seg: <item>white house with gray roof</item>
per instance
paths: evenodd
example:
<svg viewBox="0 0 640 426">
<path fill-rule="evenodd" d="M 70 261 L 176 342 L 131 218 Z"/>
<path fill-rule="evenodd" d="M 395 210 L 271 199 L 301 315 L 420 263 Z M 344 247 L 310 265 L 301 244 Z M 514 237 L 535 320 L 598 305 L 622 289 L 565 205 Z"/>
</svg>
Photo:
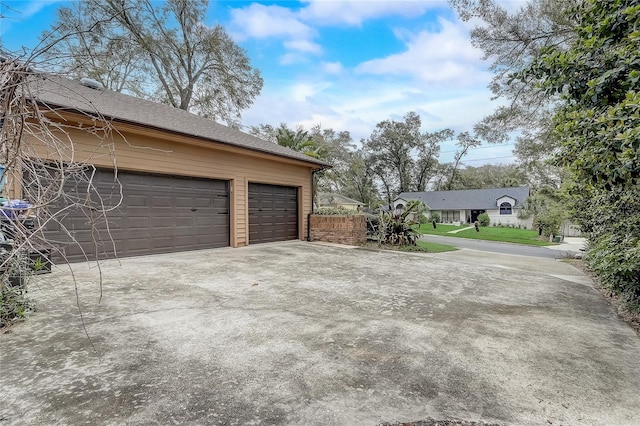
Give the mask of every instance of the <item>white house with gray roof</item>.
<svg viewBox="0 0 640 426">
<path fill-rule="evenodd" d="M 473 223 L 481 213 L 489 214 L 491 224 L 502 225 L 519 225 L 531 229 L 533 217 L 523 219 L 518 217 L 518 212 L 530 194 L 530 187 L 515 187 L 513 188 L 499 188 L 468 190 L 413 192 L 404 192 L 398 195 L 393 203 L 394 209 L 403 208 L 409 200 L 419 200 L 425 203 L 430 213 L 438 213 L 441 223 Z"/>
</svg>

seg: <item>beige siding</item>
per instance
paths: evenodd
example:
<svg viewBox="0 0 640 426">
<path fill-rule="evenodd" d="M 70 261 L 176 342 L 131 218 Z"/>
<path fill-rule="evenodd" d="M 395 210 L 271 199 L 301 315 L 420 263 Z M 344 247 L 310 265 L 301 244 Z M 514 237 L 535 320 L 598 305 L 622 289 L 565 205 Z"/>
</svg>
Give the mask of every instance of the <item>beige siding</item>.
<svg viewBox="0 0 640 426">
<path fill-rule="evenodd" d="M 248 182 L 254 182 L 297 187 L 300 205 L 299 214 L 299 237 L 305 240 L 308 215 L 311 211 L 311 175 L 314 165 L 297 160 L 284 158 L 234 147 L 225 146 L 205 141 L 153 131 L 148 129 L 140 129 L 140 133 L 133 133 L 134 127 L 130 126 L 125 130 L 104 141 L 82 130 L 68 130 L 74 143 L 73 156 L 76 161 L 85 161 L 100 167 L 113 167 L 114 163 L 119 170 L 139 171 L 227 180 L 230 180 L 231 196 L 231 245 L 235 247 L 248 245 Z M 70 150 L 60 155 L 40 151 L 39 155 L 55 160 L 68 160 L 72 155 Z"/>
</svg>

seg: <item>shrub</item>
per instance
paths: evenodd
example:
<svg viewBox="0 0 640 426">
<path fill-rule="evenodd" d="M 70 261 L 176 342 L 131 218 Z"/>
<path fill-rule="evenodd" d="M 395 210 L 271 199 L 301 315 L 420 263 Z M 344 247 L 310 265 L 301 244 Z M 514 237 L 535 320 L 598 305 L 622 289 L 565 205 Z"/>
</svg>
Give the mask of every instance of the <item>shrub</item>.
<svg viewBox="0 0 640 426">
<path fill-rule="evenodd" d="M 27 296 L 27 282 L 31 273 L 25 263 L 21 256 L 15 256 L 9 259 L 8 264 L 4 266 L 4 270 L 0 274 L 0 328 L 8 325 L 17 320 L 24 318 L 27 313 L 35 309 L 35 304 Z"/>
<path fill-rule="evenodd" d="M 479 221 L 480 225 L 485 227 L 490 225 L 490 219 L 488 214 L 487 213 L 483 213 L 479 215 L 477 220 Z"/>
<path fill-rule="evenodd" d="M 628 307 L 636 312 L 640 312 L 640 239 L 629 235 L 605 234 L 591 243 L 586 258 L 587 265 L 600 279 L 603 286 L 613 293 L 621 296 L 622 300 L 627 303 Z"/>
<path fill-rule="evenodd" d="M 423 203 L 416 200 L 410 201 L 402 212 L 398 212 L 391 210 L 385 212 L 381 212 L 378 219 L 377 234 L 379 243 L 383 244 L 400 245 L 415 245 L 420 233 L 412 227 L 418 223 L 411 219 L 417 211 L 424 207 Z"/>
<path fill-rule="evenodd" d="M 379 215 L 367 213 L 365 215 L 366 218 L 367 234 L 368 237 L 373 237 L 377 236 L 378 231 L 379 221 L 380 215 Z"/>
<path fill-rule="evenodd" d="M 440 223 L 440 215 L 436 212 L 431 212 L 430 214 L 430 218 L 432 222 L 435 221 L 436 223 Z"/>
<path fill-rule="evenodd" d="M 352 216 L 357 215 L 362 213 L 354 210 L 350 210 L 342 207 L 322 207 L 314 211 L 314 214 L 321 215 L 341 215 Z"/>
<path fill-rule="evenodd" d="M 560 227 L 565 218 L 566 214 L 558 209 L 553 209 L 544 212 L 537 215 L 534 221 L 534 225 L 539 229 L 541 229 L 544 236 L 556 235 L 560 232 Z"/>
<path fill-rule="evenodd" d="M 14 286 L 6 283 L 0 292 L 0 328 L 10 324 L 15 321 L 24 318 L 27 313 L 34 310 L 34 304 L 30 299 L 26 297 L 24 289 L 19 286 Z"/>
</svg>

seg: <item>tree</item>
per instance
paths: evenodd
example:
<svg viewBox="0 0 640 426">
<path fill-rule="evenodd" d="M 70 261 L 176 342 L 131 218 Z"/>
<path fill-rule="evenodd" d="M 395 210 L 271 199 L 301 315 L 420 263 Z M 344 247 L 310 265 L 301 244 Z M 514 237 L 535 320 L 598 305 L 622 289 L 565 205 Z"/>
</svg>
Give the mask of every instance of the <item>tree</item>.
<svg viewBox="0 0 640 426">
<path fill-rule="evenodd" d="M 527 198 L 523 205 L 522 209 L 518 212 L 518 216 L 522 218 L 527 218 L 533 216 L 533 226 L 538 229 L 540 235 L 549 236 L 553 236 L 558 234 L 563 221 L 568 218 L 566 195 L 563 192 L 552 187 L 545 187 L 538 190 L 538 191 Z"/>
<path fill-rule="evenodd" d="M 127 34 L 118 28 L 114 18 L 105 14 L 93 4 L 79 0 L 57 10 L 57 20 L 52 29 L 43 33 L 41 37 L 42 41 L 59 40 L 52 47 L 44 52 L 43 57 L 47 63 L 77 79 L 86 77 L 96 80 L 104 87 L 117 92 L 123 92 L 140 97 L 144 97 L 144 85 L 150 71 L 145 60 L 145 53 L 136 43 L 132 43 Z"/>
<path fill-rule="evenodd" d="M 415 160 L 414 173 L 414 185 L 413 189 L 419 192 L 427 190 L 427 187 L 432 178 L 440 171 L 438 159 L 440 151 L 440 144 L 446 140 L 453 138 L 454 132 L 448 128 L 440 131 L 432 133 L 427 133 L 423 135 L 425 143 L 418 146 L 417 157 Z"/>
<path fill-rule="evenodd" d="M 564 13 L 573 5 L 578 4 L 580 0 L 531 0 L 512 14 L 492 0 L 449 0 L 463 20 L 477 19 L 483 22 L 471 32 L 472 44 L 484 52 L 484 59 L 490 61 L 490 70 L 494 75 L 489 87 L 496 98 L 506 100 L 507 104 L 498 108 L 475 126 L 476 135 L 491 143 L 502 143 L 516 138 L 515 152 L 520 165 L 529 175 L 531 181 L 537 186 L 552 185 L 559 188 L 562 176 L 559 170 L 546 162 L 557 149 L 559 141 L 554 132 L 551 123 L 559 97 L 550 95 L 539 87 L 539 80 L 531 73 L 525 79 L 513 77 L 538 59 L 545 48 L 552 47 L 560 51 L 566 50 L 576 36 L 574 30 L 577 24 L 575 17 Z"/>
<path fill-rule="evenodd" d="M 544 93 L 551 98 L 560 98 L 561 102 L 554 118 L 554 134 L 562 143 L 555 161 L 567 170 L 569 176 L 568 193 L 572 199 L 574 216 L 590 238 L 591 248 L 588 259 L 590 265 L 612 291 L 620 294 L 640 310 L 640 185 L 640 49 L 640 5 L 637 0 L 585 0 L 570 10 L 568 18 L 579 23 L 575 30 L 575 36 L 568 49 L 551 46 L 546 47 L 535 61 L 517 76 L 521 80 L 536 79 Z"/>
<path fill-rule="evenodd" d="M 440 151 L 440 143 L 454 135 L 453 131 L 446 129 L 435 133 L 421 132 L 421 118 L 414 112 L 409 112 L 404 117 L 404 121 L 386 120 L 377 124 L 369 139 L 363 142 L 364 150 L 370 158 L 372 170 L 382 185 L 388 204 L 397 193 L 416 190 L 424 190 L 432 176 L 436 173 L 438 163 L 437 158 Z"/>
<path fill-rule="evenodd" d="M 237 124 L 241 111 L 249 107 L 260 92 L 263 82 L 258 70 L 252 68 L 245 51 L 236 44 L 220 25 L 208 27 L 204 22 L 209 0 L 168 0 L 160 4 L 149 0 L 83 0 L 60 8 L 57 19 L 51 30 L 42 35 L 43 40 L 59 38 L 61 42 L 46 53 L 49 58 L 55 58 L 59 69 L 76 77 L 90 76 L 101 82 L 105 87 L 162 102 L 216 120 Z"/>
<path fill-rule="evenodd" d="M 507 165 L 486 165 L 475 167 L 468 166 L 459 170 L 457 174 L 456 179 L 451 188 L 455 190 L 464 189 L 479 189 L 509 187 L 516 187 L 529 185 L 528 176 L 522 168 L 512 163 Z"/>
<path fill-rule="evenodd" d="M 59 112 L 38 101 L 39 88 L 47 81 L 47 90 L 65 90 L 55 86 L 58 79 L 35 71 L 31 67 L 38 57 L 27 57 L 22 60 L 0 58 L 0 163 L 3 167 L 0 181 L 7 180 L 1 194 L 7 197 L 0 209 L 1 222 L 0 235 L 11 238 L 11 242 L 3 241 L 3 249 L 0 255 L 0 328 L 23 315 L 33 306 L 27 296 L 28 279 L 38 265 L 30 260 L 33 254 L 44 260 L 54 254 L 65 260 L 65 254 L 58 241 L 51 241 L 44 231 L 50 227 L 57 227 L 68 236 L 68 243 L 75 243 L 72 230 L 65 228 L 63 219 L 72 209 L 85 213 L 87 223 L 93 227 L 91 235 L 97 240 L 103 238 L 107 244 L 111 238 L 108 228 L 100 230 L 99 224 L 104 224 L 110 211 L 118 208 L 121 200 L 121 190 L 119 182 L 112 183 L 115 195 L 106 201 L 93 185 L 94 168 L 91 164 L 91 158 L 81 161 L 76 158 L 71 132 L 85 133 L 96 141 L 96 152 L 106 152 L 116 169 L 113 147 L 114 129 L 109 121 L 102 118 L 98 111 L 93 111 L 76 122 L 61 119 Z"/>
<path fill-rule="evenodd" d="M 420 146 L 422 141 L 420 130 L 421 122 L 420 117 L 414 112 L 409 112 L 404 117 L 404 121 L 386 120 L 377 124 L 375 129 L 365 144 L 367 150 L 374 160 L 374 170 L 385 186 L 389 203 L 391 190 L 400 192 L 409 191 L 411 187 L 411 175 L 414 164 L 412 152 Z"/>
<path fill-rule="evenodd" d="M 353 153 L 356 147 L 348 131 L 336 131 L 330 128 L 322 129 L 321 125 L 317 124 L 312 127 L 310 131 L 310 136 L 318 147 L 318 151 L 322 154 L 322 159 L 332 165 L 331 168 L 322 172 L 319 185 L 324 191 L 331 192 L 343 193 L 343 177 L 346 172 L 353 157 Z"/>
<path fill-rule="evenodd" d="M 368 207 L 376 207 L 379 199 L 375 185 L 374 179 L 375 175 L 371 163 L 371 157 L 366 155 L 361 149 L 350 154 L 350 158 L 348 162 L 347 168 L 340 177 L 340 193 L 351 198 L 361 201 Z"/>
<path fill-rule="evenodd" d="M 273 127 L 272 125 L 266 124 L 260 124 L 256 126 L 250 126 L 248 132 L 250 134 L 270 142 L 277 143 L 277 134 L 278 128 Z M 288 128 L 287 127 L 286 123 L 281 123 L 280 127 Z"/>
<path fill-rule="evenodd" d="M 459 134 L 457 138 L 458 142 L 456 144 L 460 149 L 455 153 L 453 162 L 445 166 L 444 171 L 446 175 L 446 183 L 443 185 L 445 190 L 452 190 L 455 182 L 457 178 L 463 157 L 467 154 L 470 149 L 481 145 L 481 141 L 469 135 L 468 131 Z"/>
<path fill-rule="evenodd" d="M 319 158 L 323 157 L 323 153 L 320 150 L 320 148 L 307 131 L 305 131 L 300 125 L 295 131 L 288 129 L 285 125 L 281 125 L 277 130 L 276 135 L 276 140 L 277 144 L 291 149 L 297 151 L 302 152 L 307 155 L 315 158 Z"/>
</svg>

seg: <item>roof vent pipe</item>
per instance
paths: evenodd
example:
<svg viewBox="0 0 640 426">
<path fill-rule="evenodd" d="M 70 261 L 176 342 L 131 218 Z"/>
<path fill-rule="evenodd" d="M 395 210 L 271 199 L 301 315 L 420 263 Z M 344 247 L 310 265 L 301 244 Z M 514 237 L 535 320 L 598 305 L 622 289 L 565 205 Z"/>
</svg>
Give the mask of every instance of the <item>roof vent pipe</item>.
<svg viewBox="0 0 640 426">
<path fill-rule="evenodd" d="M 85 77 L 80 80 L 81 84 L 92 89 L 96 90 L 100 90 L 104 89 L 103 85 L 101 83 L 96 80 L 89 78 Z"/>
</svg>

